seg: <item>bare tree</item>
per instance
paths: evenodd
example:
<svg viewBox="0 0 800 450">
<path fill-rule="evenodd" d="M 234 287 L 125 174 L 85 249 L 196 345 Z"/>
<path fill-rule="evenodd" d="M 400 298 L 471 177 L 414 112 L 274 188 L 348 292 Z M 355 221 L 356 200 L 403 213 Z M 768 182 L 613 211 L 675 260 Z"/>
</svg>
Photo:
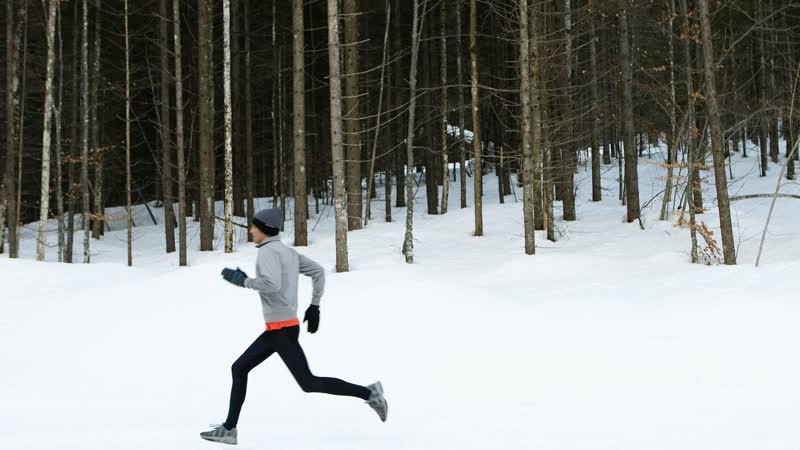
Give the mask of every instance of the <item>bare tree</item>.
<svg viewBox="0 0 800 450">
<path fill-rule="evenodd" d="M 459 128 L 459 153 L 461 208 L 467 208 L 467 185 L 466 162 L 466 154 L 465 123 L 463 85 L 464 84 L 463 75 L 463 66 L 461 58 L 462 38 L 461 15 L 463 0 L 456 0 L 456 20 L 457 28 L 456 32 L 457 40 L 456 54 L 457 80 Z"/>
<path fill-rule="evenodd" d="M 474 160 L 474 177 L 475 227 L 474 236 L 483 236 L 482 195 L 482 178 L 481 155 L 480 124 L 478 80 L 477 27 L 477 0 L 470 0 L 470 50 L 471 72 L 471 85 L 473 132 Z"/>
<path fill-rule="evenodd" d="M 629 38 L 629 29 L 627 9 L 630 5 L 628 0 L 617 0 L 620 10 L 618 15 L 620 34 L 620 58 L 622 63 L 623 93 L 623 127 L 625 170 L 625 189 L 627 208 L 627 221 L 631 222 L 640 218 L 640 210 L 638 181 L 637 154 L 635 146 L 633 115 L 632 82 L 632 68 Z"/>
<path fill-rule="evenodd" d="M 330 104 L 331 124 L 331 142 L 333 173 L 334 203 L 336 217 L 335 221 L 336 235 L 336 272 L 349 272 L 347 247 L 348 211 L 345 196 L 344 169 L 344 156 L 342 134 L 342 103 L 339 30 L 339 19 L 338 0 L 328 0 L 328 37 L 329 59 Z"/>
<path fill-rule="evenodd" d="M 374 172 L 379 134 L 381 129 L 381 123 L 383 108 L 385 70 L 387 65 L 386 61 L 388 48 L 388 41 L 391 19 L 391 7 L 388 0 L 385 4 L 386 15 L 380 81 L 375 130 L 372 145 L 370 164 L 368 175 L 368 185 L 364 218 L 364 226 L 366 227 L 371 216 L 371 202 L 374 186 Z M 385 195 L 388 200 L 391 195 L 391 180 L 387 169 L 386 178 L 386 189 Z M 387 222 L 391 222 L 391 202 L 389 201 L 386 211 Z"/>
<path fill-rule="evenodd" d="M 534 164 L 531 143 L 531 122 L 530 87 L 529 44 L 528 11 L 527 0 L 519 0 L 519 23 L 520 43 L 519 48 L 521 129 L 523 161 L 523 216 L 525 243 L 525 254 L 530 255 L 535 254 L 534 210 L 533 206 L 534 198 Z"/>
<path fill-rule="evenodd" d="M 198 62 L 199 84 L 198 88 L 199 150 L 199 178 L 198 183 L 200 202 L 199 208 L 200 222 L 200 251 L 213 251 L 214 219 L 213 180 L 214 176 L 213 163 L 214 156 L 213 137 L 213 110 L 214 110 L 212 57 L 213 15 L 213 0 L 198 0 L 197 10 L 198 22 Z"/>
<path fill-rule="evenodd" d="M 602 111 L 599 90 L 596 46 L 597 36 L 595 21 L 595 15 L 591 10 L 589 19 L 591 32 L 589 44 L 591 73 L 592 80 L 591 84 L 592 98 L 591 111 L 593 119 L 591 130 L 591 152 L 592 174 L 592 201 L 597 202 L 602 200 L 601 171 L 601 160 L 599 144 L 602 117 L 601 113 Z"/>
<path fill-rule="evenodd" d="M 448 208 L 449 186 L 449 172 L 448 153 L 447 130 L 447 114 L 448 110 L 447 93 L 447 48 L 446 25 L 447 5 L 446 0 L 441 0 L 440 9 L 440 70 L 441 100 L 441 128 L 440 132 L 443 170 L 442 179 L 443 188 L 442 192 L 441 209 L 441 214 L 446 214 Z"/>
<path fill-rule="evenodd" d="M 294 147 L 294 196 L 295 246 L 306 246 L 308 241 L 307 222 L 308 212 L 306 184 L 307 182 L 306 169 L 305 116 L 305 108 L 304 37 L 303 0 L 293 0 L 292 18 L 293 30 L 293 113 Z"/>
<path fill-rule="evenodd" d="M 91 216 L 90 207 L 89 174 L 89 129 L 90 125 L 89 120 L 89 89 L 88 82 L 89 78 L 88 61 L 88 9 L 87 0 L 83 0 L 82 5 L 81 59 L 81 114 L 82 118 L 81 133 L 81 180 L 82 202 L 82 229 L 84 233 L 84 263 L 90 263 L 90 220 Z"/>
<path fill-rule="evenodd" d="M 53 105 L 53 79 L 55 52 L 55 32 L 56 12 L 58 5 L 58 0 L 48 0 L 47 31 L 46 30 L 47 49 L 46 77 L 45 88 L 44 122 L 42 140 L 42 155 L 40 213 L 37 246 L 37 261 L 43 261 L 45 257 L 45 245 L 46 241 L 45 232 L 46 225 L 49 218 L 50 180 L 51 125 Z"/>
<path fill-rule="evenodd" d="M 131 152 L 130 135 L 131 137 L 130 124 L 131 99 L 130 90 L 130 57 L 128 0 L 124 0 L 124 25 L 125 47 L 125 130 L 126 158 L 126 199 L 127 221 L 127 263 L 129 267 L 133 264 L 132 250 L 132 212 L 131 189 L 132 178 L 131 169 Z"/>
<path fill-rule="evenodd" d="M 540 79 L 540 56 L 539 45 L 540 27 L 539 20 L 540 16 L 538 4 L 534 2 L 527 7 L 529 16 L 528 21 L 529 36 L 528 49 L 528 57 L 530 81 L 529 86 L 530 92 L 531 120 L 531 149 L 533 161 L 533 202 L 534 230 L 545 230 L 545 218 L 548 214 L 544 207 L 543 173 L 542 136 L 542 113 L 543 105 L 542 92 L 543 84 Z"/>
<path fill-rule="evenodd" d="M 59 74 L 58 97 L 57 104 L 54 110 L 54 114 L 56 133 L 55 143 L 56 151 L 56 192 L 58 223 L 58 261 L 63 263 L 65 254 L 65 245 L 64 202 L 62 186 L 62 171 L 63 167 L 62 142 L 62 124 L 61 120 L 62 116 L 63 96 L 63 68 L 64 64 L 63 51 L 61 2 L 58 2 L 57 13 L 58 31 L 59 53 L 58 57 L 59 65 Z"/>
<path fill-rule="evenodd" d="M 21 141 L 20 131 L 21 111 L 22 107 L 19 92 L 20 79 L 19 74 L 20 67 L 19 60 L 22 36 L 27 24 L 27 0 L 7 0 L 6 5 L 6 142 L 5 170 L 3 177 L 3 184 L 0 188 L 0 241 L 0 251 L 4 242 L 2 230 L 5 222 L 8 226 L 9 258 L 18 258 L 18 238 L 17 189 L 16 175 L 17 159 L 21 158 L 17 150 Z"/>
<path fill-rule="evenodd" d="M 359 49 L 360 34 L 359 29 L 359 17 L 361 13 L 361 0 L 343 0 L 344 52 L 344 62 L 345 68 L 343 105 L 344 127 L 344 137 L 347 165 L 346 177 L 348 217 L 348 230 L 361 229 L 362 193 L 361 160 L 362 156 L 362 141 L 360 117 L 361 106 L 359 97 L 360 93 L 359 76 L 361 68 Z"/>
<path fill-rule="evenodd" d="M 164 219 L 166 252 L 171 253 L 175 251 L 175 235 L 174 231 L 175 225 L 173 185 L 173 171 L 171 137 L 170 104 L 169 37 L 169 20 L 167 4 L 167 0 L 159 0 L 160 29 L 159 27 L 161 76 L 160 85 L 160 143 L 162 156 L 161 179 L 164 210 Z"/>
<path fill-rule="evenodd" d="M 250 0 L 244 0 L 243 6 L 244 12 L 244 41 L 245 65 L 245 150 L 247 181 L 246 180 L 247 212 L 247 217 L 250 218 L 254 216 L 254 181 L 255 175 L 254 171 L 253 150 L 254 143 L 253 138 L 253 104 L 252 81 L 251 77 L 252 69 L 251 44 L 251 33 Z M 248 241 L 252 241 L 252 236 L 247 232 Z"/>
<path fill-rule="evenodd" d="M 103 169 L 103 156 L 104 150 L 100 142 L 100 116 L 98 110 L 98 100 L 99 86 L 102 82 L 101 77 L 101 50 L 102 20 L 101 16 L 102 0 L 95 0 L 95 28 L 93 72 L 91 91 L 91 122 L 92 144 L 94 156 L 94 181 L 92 187 L 94 195 L 94 216 L 92 222 L 92 234 L 95 239 L 99 239 L 102 233 L 105 220 L 104 216 L 103 197 L 104 176 Z"/>
<path fill-rule="evenodd" d="M 420 38 L 419 31 L 423 28 L 420 23 L 418 27 L 419 15 L 419 4 L 418 0 L 413 0 L 412 31 L 411 56 L 411 60 L 409 72 L 409 80 L 410 98 L 408 112 L 409 116 L 406 139 L 406 149 L 408 173 L 405 180 L 407 207 L 405 234 L 403 246 L 403 253 L 405 257 L 405 261 L 410 264 L 414 262 L 413 244 L 413 220 L 414 202 L 413 181 L 414 175 L 412 170 L 414 166 L 415 109 L 416 105 L 417 77 L 417 68 Z"/>
<path fill-rule="evenodd" d="M 187 266 L 187 260 L 186 205 L 186 175 L 184 149 L 183 98 L 182 58 L 180 0 L 173 0 L 173 36 L 175 73 L 175 86 L 176 134 L 176 168 L 178 176 L 178 215 L 179 237 L 179 266 Z"/>
<path fill-rule="evenodd" d="M 224 115 L 224 174 L 225 178 L 224 197 L 224 239 L 225 253 L 233 253 L 233 225 L 232 221 L 233 199 L 233 189 L 232 126 L 231 74 L 231 13 L 230 0 L 223 0 L 223 45 L 224 61 L 223 65 Z"/>
<path fill-rule="evenodd" d="M 716 87 L 716 83 L 714 71 L 716 70 L 709 14 L 708 0 L 698 0 L 703 46 L 704 69 L 705 83 L 705 96 L 708 110 L 707 114 L 711 129 L 712 153 L 720 221 L 724 263 L 728 265 L 736 265 L 736 259 L 730 210 L 729 199 L 724 163 L 725 159 L 723 145 L 724 137 L 722 131 Z"/>
</svg>

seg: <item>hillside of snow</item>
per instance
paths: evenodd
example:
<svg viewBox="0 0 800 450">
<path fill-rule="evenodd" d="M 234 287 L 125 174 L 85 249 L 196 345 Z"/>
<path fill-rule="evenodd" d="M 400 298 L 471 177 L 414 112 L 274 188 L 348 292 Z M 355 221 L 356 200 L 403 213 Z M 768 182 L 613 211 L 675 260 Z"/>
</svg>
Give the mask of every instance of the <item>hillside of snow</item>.
<svg viewBox="0 0 800 450">
<path fill-rule="evenodd" d="M 300 336 L 314 373 L 364 384 L 381 379 L 390 406 L 388 423 L 382 424 L 365 404 L 352 399 L 303 394 L 277 356 L 252 371 L 239 428 L 239 446 L 244 449 L 319 450 L 505 449 L 578 450 L 797 450 L 800 446 L 800 363 L 795 356 L 800 338 L 800 301 L 796 274 L 800 273 L 800 201 L 778 199 L 759 268 L 753 266 L 771 199 L 740 200 L 732 204 L 739 266 L 690 265 L 688 231 L 657 220 L 662 202 L 655 200 L 643 211 L 644 228 L 624 222 L 625 210 L 617 201 L 617 165 L 603 166 L 603 202 L 591 203 L 590 174 L 583 166 L 576 177 L 578 221 L 557 223 L 558 242 L 549 242 L 538 232 L 536 256 L 523 255 L 522 205 L 511 194 L 499 205 L 495 176 L 485 177 L 484 238 L 473 237 L 473 209 L 459 209 L 458 183 L 451 184 L 449 212 L 442 216 L 425 215 L 425 187 L 417 190 L 415 224 L 415 265 L 405 265 L 401 252 L 406 209 L 393 209 L 394 223 L 385 223 L 381 185 L 373 205 L 373 220 L 366 229 L 348 233 L 351 273 L 334 273 L 333 208 L 324 208 L 309 220 L 310 246 L 298 250 L 319 261 L 328 272 L 319 334 Z M 12 450 L 193 450 L 219 447 L 197 437 L 207 424 L 223 421 L 227 410 L 231 364 L 264 328 L 257 294 L 225 284 L 218 272 L 228 265 L 253 273 L 256 251 L 240 231 L 235 253 L 198 252 L 199 227 L 189 222 L 189 267 L 179 269 L 177 254 L 164 255 L 162 209 L 152 208 L 159 226 L 140 205 L 135 209 L 134 268 L 127 268 L 125 222 L 116 222 L 100 241 L 92 241 L 92 264 L 35 263 L 35 223 L 24 226 L 20 260 L 0 256 L 0 362 L 0 448 Z M 759 178 L 755 148 L 747 159 L 733 154 L 731 195 L 773 193 L 780 168 L 772 163 L 767 178 Z M 665 172 L 654 159 L 641 158 L 639 172 L 642 204 L 662 191 Z M 705 173 L 705 206 L 714 205 L 713 174 Z M 719 235 L 715 208 L 698 217 Z M 56 232 L 48 232 L 48 261 L 56 261 Z M 75 260 L 82 260 L 82 236 L 75 232 Z M 300 284 L 300 299 L 310 299 L 310 280 Z M 780 192 L 800 195 L 800 185 L 789 182 Z M 219 221 L 214 245 L 222 249 L 222 225 Z M 291 245 L 292 223 L 288 221 L 283 241 Z M 256 207 L 271 207 L 271 199 L 260 199 Z"/>
</svg>

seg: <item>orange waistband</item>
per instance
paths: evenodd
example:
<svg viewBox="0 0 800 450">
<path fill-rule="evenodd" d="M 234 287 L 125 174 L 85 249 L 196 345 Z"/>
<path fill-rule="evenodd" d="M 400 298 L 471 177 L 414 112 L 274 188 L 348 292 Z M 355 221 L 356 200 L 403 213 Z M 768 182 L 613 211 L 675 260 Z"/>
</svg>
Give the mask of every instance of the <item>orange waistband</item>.
<svg viewBox="0 0 800 450">
<path fill-rule="evenodd" d="M 279 330 L 280 329 L 293 326 L 298 326 L 300 323 L 298 319 L 293 319 L 291 320 L 276 322 L 266 323 L 266 330 L 269 331 Z"/>
</svg>

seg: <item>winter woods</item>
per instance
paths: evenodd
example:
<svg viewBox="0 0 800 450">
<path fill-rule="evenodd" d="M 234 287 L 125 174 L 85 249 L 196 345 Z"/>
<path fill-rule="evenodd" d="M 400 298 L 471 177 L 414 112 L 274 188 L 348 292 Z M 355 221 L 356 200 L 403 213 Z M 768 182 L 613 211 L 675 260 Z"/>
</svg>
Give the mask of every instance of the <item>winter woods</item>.
<svg viewBox="0 0 800 450">
<path fill-rule="evenodd" d="M 698 260 L 697 233 L 705 233 L 704 214 L 719 216 L 719 259 L 726 264 L 736 264 L 736 235 L 729 205 L 730 155 L 758 158 L 759 176 L 795 178 L 798 152 L 790 152 L 800 136 L 796 82 L 800 72 L 800 5 L 793 1 L 621 0 L 389 0 L 319 0 L 290 2 L 239 0 L 149 0 L 123 3 L 94 0 L 7 0 L 3 9 L 3 133 L 0 169 L 0 251 L 18 258 L 20 235 L 26 227 L 36 228 L 38 260 L 58 245 L 58 259 L 71 263 L 76 232 L 87 263 L 91 261 L 92 241 L 130 221 L 129 245 L 135 246 L 135 224 L 129 213 L 106 213 L 118 207 L 164 210 L 147 218 L 164 229 L 164 250 L 188 265 L 187 249 L 231 251 L 247 237 L 235 226 L 246 224 L 257 199 L 283 207 L 295 245 L 308 245 L 316 218 L 328 208 L 336 214 L 337 270 L 348 271 L 347 233 L 380 220 L 394 220 L 390 206 L 407 207 L 402 250 L 408 263 L 414 260 L 413 214 L 446 215 L 458 208 L 472 208 L 475 238 L 492 231 L 492 218 L 483 209 L 486 180 L 497 180 L 500 201 L 522 202 L 520 227 L 526 243 L 520 252 L 535 254 L 535 233 L 552 240 L 560 239 L 561 223 L 581 219 L 581 205 L 605 198 L 601 175 L 613 172 L 620 187 L 619 205 L 629 223 L 652 213 L 690 229 L 692 260 Z M 640 190 L 638 169 L 645 160 L 663 168 L 664 187 L 655 197 Z M 414 199 L 424 197 L 427 210 L 414 210 Z M 590 190 L 581 190 L 576 180 L 591 178 Z M 385 204 L 386 214 L 369 213 Z"/>
</svg>

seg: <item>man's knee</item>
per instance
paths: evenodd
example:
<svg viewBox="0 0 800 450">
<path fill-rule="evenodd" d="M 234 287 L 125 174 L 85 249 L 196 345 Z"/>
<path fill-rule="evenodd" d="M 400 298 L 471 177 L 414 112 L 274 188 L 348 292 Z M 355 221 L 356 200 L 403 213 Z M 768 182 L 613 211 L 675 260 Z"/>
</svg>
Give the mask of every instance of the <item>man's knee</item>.
<svg viewBox="0 0 800 450">
<path fill-rule="evenodd" d="M 237 360 L 232 364 L 231 369 L 232 376 L 234 379 L 238 379 L 246 377 L 250 370 L 250 366 L 241 360 Z"/>
<path fill-rule="evenodd" d="M 320 378 L 310 375 L 297 379 L 298 383 L 303 391 L 307 393 L 320 392 L 321 382 Z"/>
</svg>

